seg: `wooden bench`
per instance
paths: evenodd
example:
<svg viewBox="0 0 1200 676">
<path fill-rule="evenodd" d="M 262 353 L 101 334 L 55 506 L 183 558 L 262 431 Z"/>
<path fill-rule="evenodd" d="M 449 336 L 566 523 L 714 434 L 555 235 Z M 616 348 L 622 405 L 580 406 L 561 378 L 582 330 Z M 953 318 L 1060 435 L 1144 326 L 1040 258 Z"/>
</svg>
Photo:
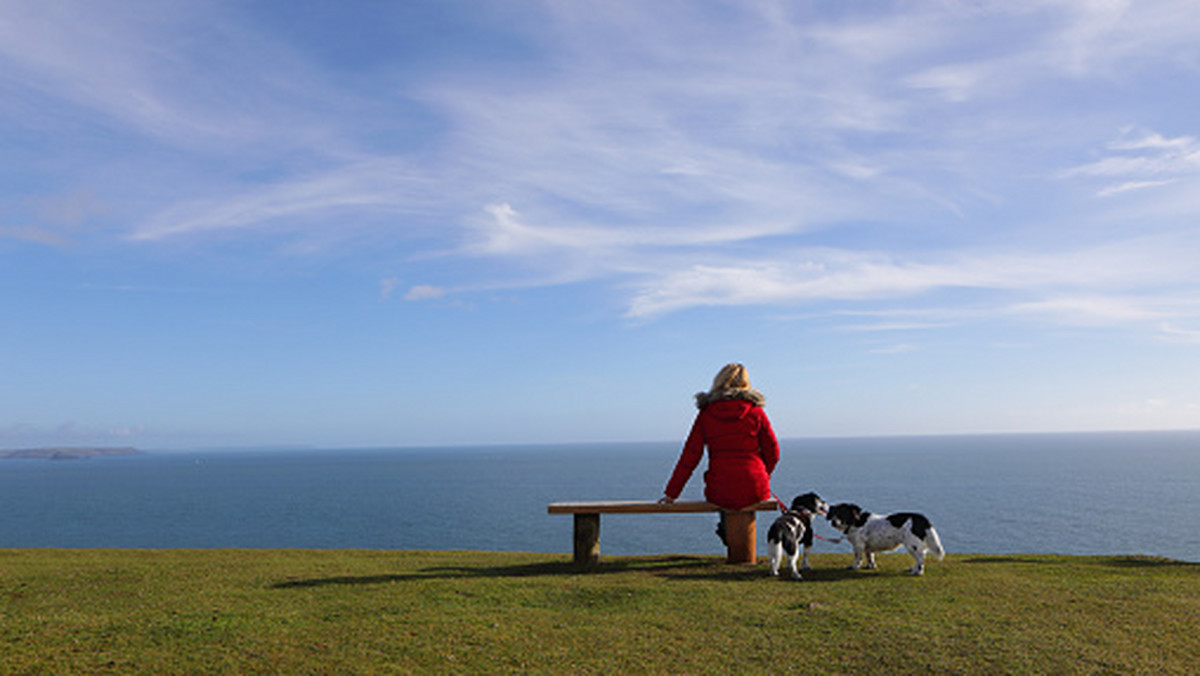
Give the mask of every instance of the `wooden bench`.
<svg viewBox="0 0 1200 676">
<path fill-rule="evenodd" d="M 574 561 L 576 565 L 589 568 L 598 565 L 600 556 L 600 514 L 637 514 L 726 512 L 726 522 L 727 562 L 735 564 L 755 563 L 757 559 L 756 532 L 756 511 L 778 511 L 779 503 L 773 499 L 757 503 L 739 511 L 727 510 L 705 501 L 678 501 L 668 504 L 638 501 L 562 502 L 549 504 L 548 514 L 574 514 Z"/>
</svg>

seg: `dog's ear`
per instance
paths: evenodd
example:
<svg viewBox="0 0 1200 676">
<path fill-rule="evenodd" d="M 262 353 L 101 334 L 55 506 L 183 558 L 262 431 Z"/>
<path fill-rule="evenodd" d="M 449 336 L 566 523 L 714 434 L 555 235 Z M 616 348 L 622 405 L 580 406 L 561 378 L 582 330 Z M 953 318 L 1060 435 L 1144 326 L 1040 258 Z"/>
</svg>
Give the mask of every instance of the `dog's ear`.
<svg viewBox="0 0 1200 676">
<path fill-rule="evenodd" d="M 835 519 L 843 518 L 842 516 L 847 506 L 845 503 L 838 503 L 828 508 L 826 515 L 827 520 L 832 521 Z"/>
</svg>

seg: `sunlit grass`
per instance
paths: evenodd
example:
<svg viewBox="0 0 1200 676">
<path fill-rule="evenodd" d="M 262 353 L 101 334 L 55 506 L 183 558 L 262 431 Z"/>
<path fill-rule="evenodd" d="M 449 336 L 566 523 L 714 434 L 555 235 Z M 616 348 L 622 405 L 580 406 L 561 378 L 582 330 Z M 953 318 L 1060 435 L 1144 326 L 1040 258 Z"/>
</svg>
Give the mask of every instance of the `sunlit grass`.
<svg viewBox="0 0 1200 676">
<path fill-rule="evenodd" d="M 728 566 L 717 556 L 608 557 L 596 573 L 579 574 L 565 556 L 509 553 L 270 550 L 0 550 L 0 674 L 344 673 L 697 673 L 1194 673 L 1200 644 L 1200 565 L 1137 557 L 955 556 L 930 564 L 924 578 L 908 577 L 905 555 L 881 556 L 881 571 L 851 572 L 848 555 L 818 555 L 804 582 L 768 578 L 765 567 Z"/>
</svg>

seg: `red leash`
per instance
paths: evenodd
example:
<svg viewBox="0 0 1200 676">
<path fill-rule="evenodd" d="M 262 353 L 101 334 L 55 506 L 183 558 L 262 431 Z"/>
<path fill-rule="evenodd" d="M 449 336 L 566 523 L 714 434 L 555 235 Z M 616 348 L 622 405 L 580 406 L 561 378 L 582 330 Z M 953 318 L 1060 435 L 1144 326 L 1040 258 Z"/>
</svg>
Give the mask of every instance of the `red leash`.
<svg viewBox="0 0 1200 676">
<path fill-rule="evenodd" d="M 771 497 L 776 501 L 781 513 L 785 513 L 788 509 L 784 506 L 784 502 L 771 490 Z"/>
</svg>

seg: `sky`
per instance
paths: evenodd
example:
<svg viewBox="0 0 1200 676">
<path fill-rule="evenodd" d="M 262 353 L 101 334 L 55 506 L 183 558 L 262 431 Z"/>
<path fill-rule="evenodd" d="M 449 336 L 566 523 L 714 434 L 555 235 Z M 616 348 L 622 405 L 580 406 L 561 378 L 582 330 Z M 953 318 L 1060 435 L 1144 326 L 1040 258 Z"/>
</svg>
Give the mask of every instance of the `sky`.
<svg viewBox="0 0 1200 676">
<path fill-rule="evenodd" d="M 683 440 L 696 410 L 692 398 L 727 361 L 745 363 L 780 438 L 1200 428 L 1200 14 L 1191 0 L 877 1 L 693 0 L 346 0 L 0 0 L 0 449 L 50 445 L 117 445 L 156 449 L 274 446 L 359 447 Z"/>
</svg>

